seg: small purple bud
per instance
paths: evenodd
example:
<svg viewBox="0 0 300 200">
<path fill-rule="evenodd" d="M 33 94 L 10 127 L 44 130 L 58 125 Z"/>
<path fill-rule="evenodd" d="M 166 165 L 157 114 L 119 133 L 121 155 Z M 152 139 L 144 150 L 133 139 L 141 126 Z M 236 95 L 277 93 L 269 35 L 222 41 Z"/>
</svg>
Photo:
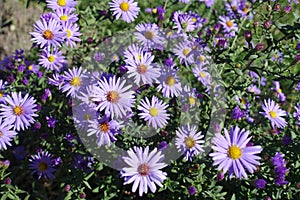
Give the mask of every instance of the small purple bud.
<svg viewBox="0 0 300 200">
<path fill-rule="evenodd" d="M 264 50 L 265 46 L 264 44 L 260 43 L 258 43 L 255 47 L 255 48 L 257 51 L 261 51 Z"/>
<path fill-rule="evenodd" d="M 250 30 L 245 30 L 244 35 L 245 38 L 247 42 L 250 42 L 252 39 L 252 34 Z"/>
<path fill-rule="evenodd" d="M 82 199 L 86 198 L 86 194 L 84 193 L 82 193 L 78 196 Z"/>
<path fill-rule="evenodd" d="M 64 191 L 68 192 L 69 190 L 70 192 L 71 187 L 68 183 L 64 188 Z"/>
<path fill-rule="evenodd" d="M 5 179 L 4 183 L 8 185 L 9 183 L 10 185 L 12 181 L 9 177 Z"/>
<path fill-rule="evenodd" d="M 292 7 L 287 5 L 287 6 L 284 7 L 284 12 L 287 14 L 291 12 L 292 8 Z"/>
<path fill-rule="evenodd" d="M 217 180 L 221 181 L 222 180 L 224 179 L 224 174 L 220 172 L 217 174 Z"/>
<path fill-rule="evenodd" d="M 266 180 L 262 179 L 256 179 L 254 182 L 254 186 L 257 188 L 261 189 L 265 188 L 266 182 L 267 184 Z"/>
<path fill-rule="evenodd" d="M 188 188 L 188 192 L 190 195 L 194 195 L 197 191 L 197 189 L 193 186 L 189 186 Z"/>
</svg>

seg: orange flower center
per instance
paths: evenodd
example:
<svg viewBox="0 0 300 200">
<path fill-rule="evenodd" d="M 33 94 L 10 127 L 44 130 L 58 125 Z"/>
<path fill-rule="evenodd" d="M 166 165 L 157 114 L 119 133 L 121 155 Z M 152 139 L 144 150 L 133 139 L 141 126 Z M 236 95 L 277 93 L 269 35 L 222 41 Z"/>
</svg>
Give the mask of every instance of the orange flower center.
<svg viewBox="0 0 300 200">
<path fill-rule="evenodd" d="M 39 172 L 40 170 L 42 172 L 47 170 L 48 168 L 48 167 L 47 163 L 43 162 L 40 162 L 38 165 Z"/>
<path fill-rule="evenodd" d="M 144 35 L 146 39 L 150 40 L 154 38 L 154 33 L 151 31 L 146 31 Z"/>
<path fill-rule="evenodd" d="M 19 106 L 15 106 L 17 107 L 14 107 L 13 111 L 15 115 L 20 116 L 24 113 L 24 111 L 23 107 Z"/>
<path fill-rule="evenodd" d="M 43 32 L 43 37 L 47 40 L 52 40 L 54 36 L 53 32 L 51 30 L 47 30 Z"/>
<path fill-rule="evenodd" d="M 147 66 L 142 64 L 140 64 L 139 66 L 138 64 L 137 70 L 139 74 L 145 74 L 147 71 Z"/>
<path fill-rule="evenodd" d="M 109 130 L 109 124 L 106 122 L 102 122 L 104 123 L 100 123 L 100 127 L 99 127 L 102 132 L 107 133 Z"/>
<path fill-rule="evenodd" d="M 107 96 L 107 100 L 112 103 L 117 103 L 120 97 L 118 92 L 114 91 L 109 91 L 111 92 L 108 92 Z"/>
<path fill-rule="evenodd" d="M 149 174 L 150 170 L 150 166 L 148 164 L 144 163 L 142 164 L 138 167 L 138 171 L 141 176 L 147 176 Z"/>
<path fill-rule="evenodd" d="M 226 22 L 226 24 L 228 27 L 232 27 L 233 26 L 233 22 L 229 20 L 229 21 Z"/>
</svg>

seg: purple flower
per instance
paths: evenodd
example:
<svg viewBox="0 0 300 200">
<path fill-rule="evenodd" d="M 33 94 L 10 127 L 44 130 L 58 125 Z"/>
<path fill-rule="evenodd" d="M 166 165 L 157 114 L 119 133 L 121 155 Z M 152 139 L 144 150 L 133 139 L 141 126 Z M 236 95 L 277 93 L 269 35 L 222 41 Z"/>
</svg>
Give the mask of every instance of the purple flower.
<svg viewBox="0 0 300 200">
<path fill-rule="evenodd" d="M 112 0 L 112 2 L 109 2 L 110 8 L 117 20 L 121 17 L 122 17 L 122 20 L 128 23 L 133 22 L 137 16 L 140 10 L 137 3 L 133 0 Z"/>
<path fill-rule="evenodd" d="M 197 191 L 197 189 L 193 186 L 189 186 L 188 188 L 188 192 L 190 195 L 194 195 Z"/>
<path fill-rule="evenodd" d="M 244 117 L 244 111 L 241 110 L 239 106 L 237 106 L 233 109 L 232 113 L 232 117 L 234 120 L 238 120 Z"/>
<path fill-rule="evenodd" d="M 37 173 L 38 175 L 38 179 L 42 178 L 42 177 L 46 179 L 53 179 L 55 178 L 53 174 L 55 171 L 53 160 L 51 157 L 52 157 L 52 155 L 46 151 L 47 152 L 40 151 L 42 152 L 38 152 L 36 155 L 32 155 L 30 159 L 28 160 L 30 161 L 29 168 L 33 170 L 32 173 L 32 174 Z"/>
<path fill-rule="evenodd" d="M 48 127 L 52 128 L 56 128 L 55 127 L 56 122 L 58 122 L 58 120 L 50 116 L 51 117 L 46 116 L 46 120 L 47 120 Z"/>
<path fill-rule="evenodd" d="M 265 179 L 257 179 L 254 181 L 254 185 L 256 188 L 263 189 L 264 189 L 266 184 L 267 183 Z"/>
<path fill-rule="evenodd" d="M 158 150 L 162 150 L 160 151 L 165 150 L 168 148 L 168 143 L 166 141 L 162 141 L 158 146 Z"/>
</svg>

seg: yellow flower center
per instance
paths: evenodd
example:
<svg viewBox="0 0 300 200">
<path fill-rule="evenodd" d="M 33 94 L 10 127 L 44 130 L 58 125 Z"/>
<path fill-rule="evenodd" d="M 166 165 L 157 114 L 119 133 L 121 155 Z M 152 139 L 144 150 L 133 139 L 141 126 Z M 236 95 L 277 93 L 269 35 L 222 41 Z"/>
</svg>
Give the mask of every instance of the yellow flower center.
<svg viewBox="0 0 300 200">
<path fill-rule="evenodd" d="M 142 58 L 140 54 L 137 55 L 137 56 L 140 61 L 141 59 Z"/>
<path fill-rule="evenodd" d="M 66 0 L 58 0 L 57 3 L 58 5 L 63 7 L 66 6 Z"/>
<path fill-rule="evenodd" d="M 107 100 L 112 103 L 117 103 L 120 97 L 118 92 L 114 91 L 109 91 L 111 92 L 108 92 L 107 96 Z"/>
<path fill-rule="evenodd" d="M 85 120 L 90 120 L 91 118 L 90 114 L 85 114 L 84 117 Z"/>
<path fill-rule="evenodd" d="M 195 145 L 195 140 L 191 137 L 187 137 L 185 140 L 186 147 L 189 148 L 193 148 Z"/>
<path fill-rule="evenodd" d="M 71 85 L 77 87 L 81 85 L 81 79 L 79 77 L 76 77 L 72 78 L 72 79 L 70 83 Z"/>
<path fill-rule="evenodd" d="M 176 82 L 175 78 L 172 76 L 168 76 L 166 80 L 166 84 L 169 86 L 173 86 Z"/>
<path fill-rule="evenodd" d="M 158 109 L 153 107 L 149 109 L 150 114 L 153 118 L 154 117 L 158 115 Z"/>
<path fill-rule="evenodd" d="M 29 67 L 28 65 L 28 70 L 31 70 L 29 71 L 33 70 L 33 66 L 31 64 Z"/>
<path fill-rule="evenodd" d="M 43 37 L 47 40 L 52 40 L 54 36 L 53 32 L 51 30 L 47 30 L 43 32 Z"/>
<path fill-rule="evenodd" d="M 3 96 L 3 93 L 1 91 L 0 93 L 0 98 L 4 97 Z"/>
<path fill-rule="evenodd" d="M 246 101 L 243 97 L 241 100 L 241 101 L 243 105 L 246 105 L 247 102 Z"/>
<path fill-rule="evenodd" d="M 233 11 L 236 11 L 237 9 L 237 7 L 235 6 L 233 6 L 231 7 Z"/>
<path fill-rule="evenodd" d="M 144 35 L 146 39 L 151 40 L 154 38 L 154 33 L 151 31 L 146 31 Z"/>
<path fill-rule="evenodd" d="M 150 166 L 148 164 L 144 163 L 140 165 L 139 164 L 138 171 L 141 176 L 145 176 L 149 175 L 150 170 Z"/>
<path fill-rule="evenodd" d="M 233 22 L 229 20 L 229 21 L 226 22 L 226 24 L 228 27 L 232 27 L 233 23 Z"/>
<path fill-rule="evenodd" d="M 40 162 L 38 165 L 39 172 L 40 170 L 42 172 L 47 170 L 48 168 L 48 167 L 47 163 L 43 162 Z"/>
<path fill-rule="evenodd" d="M 206 76 L 207 75 L 203 72 L 200 72 L 199 75 L 201 78 L 205 78 Z"/>
<path fill-rule="evenodd" d="M 55 57 L 52 55 L 51 54 L 48 58 L 48 61 L 52 63 L 55 61 Z"/>
<path fill-rule="evenodd" d="M 102 124 L 101 122 L 99 127 L 102 132 L 107 133 L 109 130 L 109 124 L 107 122 L 103 122 Z"/>
<path fill-rule="evenodd" d="M 145 74 L 147 71 L 147 66 L 142 64 L 140 64 L 139 66 L 138 64 L 137 70 L 139 74 Z"/>
<path fill-rule="evenodd" d="M 120 9 L 125 12 L 127 12 L 128 11 L 130 7 L 128 3 L 126 2 L 122 2 L 120 5 Z"/>
<path fill-rule="evenodd" d="M 282 91 L 280 88 L 278 89 L 277 90 L 278 93 L 282 93 Z"/>
<path fill-rule="evenodd" d="M 206 61 L 205 60 L 205 57 L 201 55 L 197 57 L 199 58 L 198 59 L 202 62 Z"/>
<path fill-rule="evenodd" d="M 230 148 L 229 146 L 228 152 L 227 152 L 229 157 L 235 160 L 236 159 L 240 158 L 242 156 L 242 152 L 240 148 L 238 146 L 234 145 L 233 144 Z"/>
<path fill-rule="evenodd" d="M 72 32 L 70 30 L 66 30 L 67 34 L 67 38 L 70 38 L 72 36 Z"/>
<path fill-rule="evenodd" d="M 155 7 L 153 10 L 152 8 L 152 13 L 155 14 L 157 13 L 157 9 Z"/>
<path fill-rule="evenodd" d="M 59 18 L 63 21 L 67 21 L 68 20 L 68 16 L 67 15 L 63 15 Z"/>
<path fill-rule="evenodd" d="M 269 113 L 272 118 L 276 118 L 277 116 L 276 112 L 272 111 L 269 112 Z"/>
<path fill-rule="evenodd" d="M 24 113 L 24 111 L 23 107 L 19 106 L 15 106 L 17 107 L 14 107 L 13 111 L 15 115 L 20 116 Z"/>
<path fill-rule="evenodd" d="M 249 11 L 249 8 L 247 7 L 246 6 L 243 10 L 243 11 L 246 15 Z"/>
<path fill-rule="evenodd" d="M 189 99 L 189 103 L 192 105 L 194 105 L 196 101 L 194 97 L 190 96 Z"/>
<path fill-rule="evenodd" d="M 173 35 L 173 33 L 174 32 L 170 31 L 167 33 L 167 37 L 169 37 Z"/>
<path fill-rule="evenodd" d="M 193 22 L 197 22 L 197 20 L 195 17 L 193 18 L 192 19 Z"/>
<path fill-rule="evenodd" d="M 186 56 L 190 53 L 190 49 L 186 48 L 182 51 L 182 52 L 184 56 Z"/>
</svg>

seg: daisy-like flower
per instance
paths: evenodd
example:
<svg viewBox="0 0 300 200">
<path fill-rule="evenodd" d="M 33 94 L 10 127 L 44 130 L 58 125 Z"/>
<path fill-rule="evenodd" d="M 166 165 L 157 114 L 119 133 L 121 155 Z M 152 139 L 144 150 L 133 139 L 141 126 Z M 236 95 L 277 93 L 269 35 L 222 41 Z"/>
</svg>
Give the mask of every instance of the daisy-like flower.
<svg viewBox="0 0 300 200">
<path fill-rule="evenodd" d="M 143 119 L 148 122 L 148 125 L 153 127 L 155 128 L 160 127 L 158 128 L 162 128 L 167 124 L 167 120 L 169 120 L 169 116 L 171 116 L 167 113 L 167 109 L 168 105 L 164 102 L 163 101 L 158 99 L 156 96 L 152 96 L 151 103 L 150 100 L 146 97 L 140 101 L 140 105 L 138 107 L 138 111 L 139 109 L 142 113 L 137 114 Z"/>
<path fill-rule="evenodd" d="M 121 172 L 121 176 L 125 179 L 124 185 L 128 184 L 133 183 L 132 192 L 135 192 L 139 186 L 139 196 L 142 196 L 143 194 L 148 192 L 148 186 L 153 194 L 156 191 L 157 187 L 156 185 L 163 187 L 162 183 L 166 178 L 167 174 L 160 169 L 164 168 L 168 165 L 163 162 L 164 156 L 160 150 L 159 152 L 156 148 L 149 153 L 149 148 L 148 145 L 145 149 L 138 147 L 134 147 L 133 149 L 129 149 L 127 152 L 128 155 L 122 157 L 127 166 L 122 168 Z"/>
<path fill-rule="evenodd" d="M 236 23 L 227 16 L 219 16 L 219 20 L 220 20 L 219 22 L 223 27 L 225 33 L 227 33 L 227 36 L 232 37 L 236 35 L 234 34 L 238 31 L 238 27 Z"/>
<path fill-rule="evenodd" d="M 23 130 L 27 129 L 30 125 L 31 124 L 35 122 L 34 116 L 35 117 L 39 116 L 35 113 L 37 111 L 35 102 L 37 101 L 32 97 L 29 97 L 29 94 L 26 94 L 23 98 L 21 92 L 17 93 L 16 92 L 12 92 L 10 96 L 9 95 L 4 98 L 6 104 L 0 105 L 0 117 L 3 117 L 3 119 L 6 123 L 14 125 L 14 130 Z"/>
<path fill-rule="evenodd" d="M 67 69 L 69 70 L 67 71 L 65 71 L 63 77 L 62 75 L 63 83 L 61 89 L 63 93 L 67 92 L 66 96 L 72 95 L 70 96 L 74 97 L 77 97 L 79 89 L 80 89 L 82 84 L 84 80 L 87 76 L 85 75 L 86 71 L 87 70 L 82 70 L 81 66 L 80 68 Z"/>
<path fill-rule="evenodd" d="M 177 33 L 184 32 L 190 32 L 196 29 L 195 23 L 190 15 L 186 14 L 187 13 L 183 13 L 180 11 L 175 11 L 173 16 L 173 20 L 175 23 L 174 29 L 175 28 L 177 29 Z"/>
<path fill-rule="evenodd" d="M 126 83 L 126 81 L 116 77 L 117 76 L 112 76 L 114 77 L 109 77 L 108 79 L 104 78 L 104 79 L 98 81 L 98 87 L 94 87 L 94 94 L 93 101 L 100 102 L 96 109 L 101 111 L 104 110 L 106 115 L 112 117 L 110 118 L 126 116 L 126 112 L 131 111 L 131 108 L 134 100 L 133 91 L 128 91 L 131 87 L 130 85 L 123 87 Z"/>
<path fill-rule="evenodd" d="M 264 100 L 264 104 L 262 107 L 262 108 L 264 112 L 259 112 L 271 121 L 271 124 L 274 129 L 275 127 L 275 126 L 279 128 L 284 128 L 287 124 L 287 123 L 283 117 L 287 115 L 286 111 L 282 110 L 276 102 L 270 99 L 266 100 Z"/>
<path fill-rule="evenodd" d="M 42 19 L 37 21 L 34 25 L 35 29 L 35 32 L 33 32 L 29 33 L 34 37 L 31 40 L 41 46 L 40 47 L 40 48 L 53 46 L 54 47 L 61 47 L 61 44 L 64 40 L 65 35 L 66 37 L 66 33 L 62 32 L 61 29 L 60 23 L 54 19 L 50 19 L 48 23 L 47 23 L 45 19 Z"/>
<path fill-rule="evenodd" d="M 41 54 L 39 60 L 39 64 L 46 68 L 47 70 L 51 70 L 60 71 L 60 70 L 65 62 L 66 63 L 65 57 L 62 55 L 63 53 L 57 49 L 55 49 L 52 53 L 50 49 L 45 49 Z"/>
<path fill-rule="evenodd" d="M 62 8 L 74 8 L 77 4 L 77 2 L 73 0 L 46 0 L 47 4 L 47 7 L 52 9 L 54 10 Z"/>
<path fill-rule="evenodd" d="M 214 3 L 214 0 L 198 0 L 201 2 L 205 2 L 205 3 L 207 7 L 211 7 Z"/>
<path fill-rule="evenodd" d="M 189 124 L 187 124 L 176 130 L 176 137 L 177 135 L 176 141 L 176 145 L 179 150 L 179 151 L 184 152 L 184 157 L 187 161 L 188 160 L 192 161 L 195 156 L 199 154 L 200 154 L 201 151 L 204 152 L 203 145 L 204 141 L 202 138 L 205 136 L 200 133 L 202 132 L 197 132 L 197 127 L 193 125 L 191 128 Z"/>
<path fill-rule="evenodd" d="M 130 78 L 134 77 L 134 81 L 138 86 L 142 81 L 142 84 L 151 84 L 154 82 L 152 81 L 157 81 L 157 79 L 160 75 L 160 70 L 156 64 L 152 63 L 154 59 L 154 56 L 147 52 L 141 52 L 140 57 L 141 58 L 135 59 L 128 59 L 124 61 L 128 64 L 125 66 L 127 69 L 128 77 Z"/>
<path fill-rule="evenodd" d="M 77 14 L 72 14 L 77 10 L 74 8 L 60 8 L 55 11 L 55 15 L 54 17 L 56 20 L 61 22 L 61 24 L 63 24 L 67 22 L 71 23 L 75 23 L 78 19 Z"/>
<path fill-rule="evenodd" d="M 175 54 L 175 55 L 179 57 L 180 61 L 180 63 L 185 63 L 186 67 L 187 66 L 194 63 L 194 55 L 192 50 L 193 50 L 190 42 L 188 41 L 184 41 L 186 42 L 181 42 L 175 46 L 176 47 L 172 50 Z"/>
<path fill-rule="evenodd" d="M 141 23 L 143 24 L 139 24 L 134 28 L 139 32 L 135 32 L 134 34 L 137 39 L 144 47 L 148 48 L 153 49 L 160 45 L 163 45 L 164 41 L 164 39 L 161 35 L 159 28 L 156 24 L 148 23 Z"/>
<path fill-rule="evenodd" d="M 81 104 L 75 107 L 73 107 L 73 117 L 75 125 L 76 128 L 82 133 L 86 134 L 90 123 L 90 121 L 97 120 L 97 114 L 96 110 L 92 107 L 84 103 Z"/>
<path fill-rule="evenodd" d="M 13 129 L 13 125 L 5 123 L 4 124 L 4 120 L 0 117 L 0 150 L 5 149 L 6 151 L 7 147 L 8 146 L 12 146 L 10 142 L 10 141 L 14 140 L 13 139 L 17 134 L 18 133 L 11 129 Z"/>
<path fill-rule="evenodd" d="M 37 173 L 38 177 L 38 179 L 45 178 L 46 180 L 55 178 L 53 174 L 55 171 L 54 164 L 54 160 L 50 157 L 52 157 L 52 155 L 46 151 L 47 152 L 41 151 L 43 152 L 39 152 L 35 155 L 32 155 L 30 159 L 28 160 L 30 161 L 29 168 L 34 171 L 32 171 L 32 174 Z"/>
<path fill-rule="evenodd" d="M 240 128 L 236 126 L 237 127 L 230 127 L 230 134 L 227 129 L 224 129 L 225 137 L 219 133 L 216 134 L 214 138 L 212 138 L 212 149 L 216 151 L 216 152 L 208 154 L 214 159 L 213 166 L 218 165 L 218 170 L 223 170 L 224 175 L 228 171 L 230 179 L 234 173 L 236 177 L 240 179 L 247 178 L 246 169 L 251 173 L 258 168 L 255 166 L 261 164 L 257 161 L 261 158 L 256 155 L 262 151 L 262 146 L 247 146 L 247 145 L 251 139 L 251 137 L 248 138 L 249 134 L 249 131 L 245 131 L 244 129 L 240 130 Z"/>
<path fill-rule="evenodd" d="M 137 6 L 137 2 L 136 2 L 133 0 L 114 0 L 111 2 L 109 2 L 110 6 L 110 9 L 116 17 L 117 21 L 121 16 L 122 18 L 122 20 L 128 23 L 133 22 L 137 16 L 140 10 L 141 9 Z"/>
<path fill-rule="evenodd" d="M 184 103 L 190 107 L 194 107 L 192 106 L 196 105 L 197 100 L 196 93 L 196 88 L 191 89 L 189 86 L 185 85 L 184 87 L 182 96 L 183 100 L 182 99 L 183 103 Z"/>
<path fill-rule="evenodd" d="M 280 83 L 277 81 L 273 81 L 273 83 L 275 87 L 276 88 L 271 88 L 271 89 L 276 91 L 277 93 L 277 97 L 278 97 L 280 101 L 285 101 L 286 100 L 286 96 L 285 95 L 282 91 L 280 87 Z"/>
<path fill-rule="evenodd" d="M 63 26 L 63 28 L 62 28 L 65 33 L 66 31 L 66 45 L 71 47 L 74 48 L 75 48 L 76 44 L 76 42 L 80 42 L 82 40 L 78 37 L 82 35 L 81 34 L 79 31 L 79 28 L 77 24 L 69 22 L 66 22 Z"/>
<path fill-rule="evenodd" d="M 125 62 L 127 61 L 125 60 L 133 60 L 131 59 L 139 60 L 141 58 L 141 54 L 144 52 L 146 52 L 146 49 L 136 44 L 133 44 L 131 45 L 125 50 L 123 54 L 124 54 Z"/>
<path fill-rule="evenodd" d="M 177 75 L 177 70 L 173 69 L 173 65 L 172 67 L 164 67 L 161 72 L 161 75 L 159 79 L 160 84 L 157 86 L 158 91 L 162 91 L 164 97 L 169 98 L 176 97 L 180 95 L 182 91 L 182 88 L 181 83 Z"/>
<path fill-rule="evenodd" d="M 108 120 L 110 119 L 106 116 L 103 116 L 100 120 L 96 120 L 90 121 L 89 127 L 87 132 L 88 134 L 86 135 L 90 136 L 96 134 L 98 147 L 99 146 L 105 145 L 110 146 L 112 142 L 114 142 L 118 139 L 114 136 L 120 133 L 119 132 L 120 126 L 118 122 L 114 120 Z"/>
<path fill-rule="evenodd" d="M 192 70 L 195 77 L 197 77 L 197 78 L 205 87 L 209 86 L 209 85 L 211 82 L 211 77 L 209 73 L 207 71 L 207 67 L 203 67 L 200 65 L 196 65 L 198 66 L 195 66 Z"/>
</svg>

